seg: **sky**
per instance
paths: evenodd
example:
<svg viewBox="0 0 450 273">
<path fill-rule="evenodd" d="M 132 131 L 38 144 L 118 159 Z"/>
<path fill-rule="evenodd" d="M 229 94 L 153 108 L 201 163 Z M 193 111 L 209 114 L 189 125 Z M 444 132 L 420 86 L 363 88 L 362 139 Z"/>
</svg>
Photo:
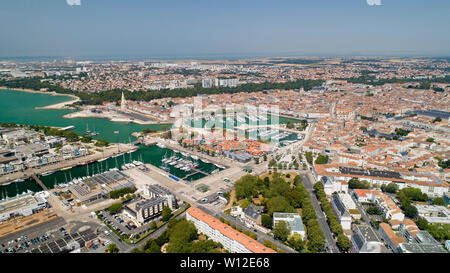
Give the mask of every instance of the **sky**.
<svg viewBox="0 0 450 273">
<path fill-rule="evenodd" d="M 352 55 L 407 56 L 413 55 L 426 56 L 450 56 L 450 1 L 446 0 L 225 0 L 7 0 L 0 0 L 0 57 L 41 56 L 187 56 L 348 56 Z"/>
</svg>

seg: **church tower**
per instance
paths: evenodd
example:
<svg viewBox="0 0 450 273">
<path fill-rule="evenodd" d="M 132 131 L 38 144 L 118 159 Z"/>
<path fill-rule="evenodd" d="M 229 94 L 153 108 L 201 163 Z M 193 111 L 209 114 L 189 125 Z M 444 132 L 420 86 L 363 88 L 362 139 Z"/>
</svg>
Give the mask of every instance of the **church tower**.
<svg viewBox="0 0 450 273">
<path fill-rule="evenodd" d="M 122 91 L 121 106 L 121 110 L 125 110 L 126 108 L 126 101 L 123 93 Z"/>
</svg>

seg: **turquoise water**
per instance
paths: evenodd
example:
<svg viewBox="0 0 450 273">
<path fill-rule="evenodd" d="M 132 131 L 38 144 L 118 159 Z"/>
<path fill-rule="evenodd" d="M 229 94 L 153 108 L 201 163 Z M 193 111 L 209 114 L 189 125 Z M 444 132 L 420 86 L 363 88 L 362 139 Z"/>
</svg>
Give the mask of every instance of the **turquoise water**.
<svg viewBox="0 0 450 273">
<path fill-rule="evenodd" d="M 20 124 L 36 124 L 48 126 L 65 127 L 73 125 L 75 127 L 74 131 L 81 135 L 86 132 L 87 125 L 90 131 L 94 130 L 100 133 L 96 138 L 100 138 L 105 139 L 111 142 L 120 142 L 125 143 L 129 142 L 130 136 L 132 132 L 141 131 L 145 128 L 160 130 L 164 125 L 157 124 L 145 125 L 141 125 L 132 123 L 118 122 L 112 122 L 107 119 L 97 118 L 84 118 L 66 119 L 61 116 L 75 111 L 73 110 L 62 110 L 48 109 L 36 110 L 35 107 L 41 107 L 67 101 L 73 98 L 65 96 L 55 96 L 44 94 L 22 92 L 0 89 L 0 122 L 8 122 Z M 119 134 L 114 134 L 114 131 L 119 131 Z M 132 141 L 135 138 L 131 137 Z"/>
<path fill-rule="evenodd" d="M 139 150 L 130 154 L 125 153 L 124 155 L 115 158 L 113 157 L 101 162 L 94 162 L 94 163 L 82 166 L 76 166 L 68 170 L 60 171 L 50 175 L 40 177 L 41 181 L 49 188 L 53 188 L 57 184 L 69 182 L 75 178 L 77 178 L 100 173 L 115 167 L 121 169 L 122 164 L 131 162 L 134 160 L 140 161 L 151 164 L 158 167 L 162 165 L 161 160 L 165 156 L 169 157 L 173 155 L 178 157 L 182 157 L 181 153 L 176 153 L 172 150 L 165 148 L 160 148 L 155 145 L 151 146 L 139 146 Z M 17 183 L 12 182 L 12 184 L 0 186 L 0 199 L 7 195 L 11 197 L 28 190 L 35 192 L 42 190 L 38 184 L 32 179 L 27 179 L 26 181 Z M 219 168 L 213 164 L 209 163 L 205 163 L 198 159 L 199 167 L 196 168 L 208 174 Z M 167 165 L 170 169 L 170 174 L 171 174 L 179 178 L 183 178 L 194 172 L 187 172 L 174 168 L 173 166 Z M 200 173 L 196 173 L 186 178 L 185 181 L 193 181 L 204 177 L 207 175 Z M 188 157 L 187 159 L 194 161 L 193 159 Z"/>
</svg>

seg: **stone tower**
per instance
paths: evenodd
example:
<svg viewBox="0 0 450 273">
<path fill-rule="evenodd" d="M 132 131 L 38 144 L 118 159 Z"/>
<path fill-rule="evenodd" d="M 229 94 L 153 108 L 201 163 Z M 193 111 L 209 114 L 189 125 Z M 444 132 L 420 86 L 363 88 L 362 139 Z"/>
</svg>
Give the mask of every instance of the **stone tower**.
<svg viewBox="0 0 450 273">
<path fill-rule="evenodd" d="M 123 93 L 122 91 L 121 106 L 121 110 L 125 110 L 126 108 L 126 101 Z"/>
</svg>

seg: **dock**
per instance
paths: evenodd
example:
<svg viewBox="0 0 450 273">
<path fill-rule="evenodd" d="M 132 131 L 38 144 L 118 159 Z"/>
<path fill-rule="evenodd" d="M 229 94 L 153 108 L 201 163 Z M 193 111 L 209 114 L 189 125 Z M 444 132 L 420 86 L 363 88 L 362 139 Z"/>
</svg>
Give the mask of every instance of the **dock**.
<svg viewBox="0 0 450 273">
<path fill-rule="evenodd" d="M 48 189 L 42 181 L 38 178 L 36 174 L 33 173 L 31 176 L 38 184 L 43 190 L 48 191 Z"/>
<path fill-rule="evenodd" d="M 202 171 L 198 169 L 193 168 L 192 170 L 195 172 L 193 172 L 189 174 L 188 174 L 181 179 L 184 180 L 185 180 L 185 179 L 198 173 L 200 173 L 206 176 L 210 175 L 211 174 Z"/>
</svg>

